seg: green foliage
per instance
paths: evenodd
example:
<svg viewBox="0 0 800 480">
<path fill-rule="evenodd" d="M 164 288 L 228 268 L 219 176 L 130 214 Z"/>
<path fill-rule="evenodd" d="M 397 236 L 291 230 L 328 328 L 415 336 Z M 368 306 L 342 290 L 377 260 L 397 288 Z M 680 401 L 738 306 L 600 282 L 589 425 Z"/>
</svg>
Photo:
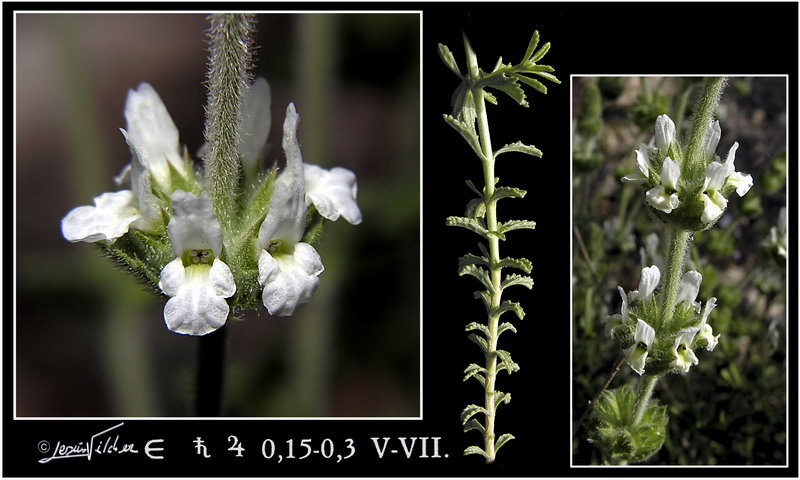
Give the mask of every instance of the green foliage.
<svg viewBox="0 0 800 480">
<path fill-rule="evenodd" d="M 668 418 L 665 407 L 660 405 L 657 400 L 649 400 L 640 419 L 636 421 L 637 399 L 632 385 L 626 385 L 621 388 L 604 392 L 593 411 L 594 426 L 588 439 L 603 452 L 606 464 L 627 464 L 644 462 L 660 450 L 665 440 L 667 422 Z"/>
<path fill-rule="evenodd" d="M 526 85 L 546 94 L 546 87 L 533 76 L 559 83 L 549 66 L 537 64 L 551 47 L 548 43 L 539 48 L 539 34 L 534 32 L 521 62 L 515 65 L 503 63 L 501 58 L 490 72 L 479 69 L 475 54 L 466 38 L 464 42 L 467 55 L 467 72 L 463 75 L 449 47 L 439 44 L 439 55 L 447 67 L 462 80 L 451 98 L 452 115 L 444 115 L 444 121 L 460 134 L 483 164 L 484 186 L 479 189 L 468 179 L 467 186 L 477 197 L 468 201 L 464 217 L 451 216 L 447 218 L 446 225 L 464 228 L 477 234 L 487 242 L 478 244 L 481 255 L 467 254 L 459 259 L 457 273 L 474 277 L 484 289 L 475 292 L 474 296 L 483 302 L 488 317 L 486 325 L 475 322 L 467 324 L 468 338 L 480 348 L 485 358 L 485 367 L 472 363 L 464 370 L 464 381 L 475 378 L 485 390 L 485 406 L 470 405 L 461 413 L 465 432 L 476 430 L 483 435 L 484 447 L 472 446 L 465 449 L 464 455 L 474 454 L 484 456 L 489 464 L 493 461 L 498 450 L 514 437 L 510 434 L 494 435 L 494 425 L 497 406 L 510 402 L 510 395 L 494 390 L 497 374 L 504 370 L 509 374 L 519 370 L 519 365 L 513 361 L 508 351 L 495 348 L 500 334 L 506 331 L 518 331 L 510 322 L 498 323 L 502 314 L 511 311 L 521 320 L 525 314 L 519 303 L 502 300 L 503 290 L 516 285 L 533 288 L 533 278 L 517 273 L 502 273 L 505 268 L 517 269 L 527 274 L 532 270 L 532 263 L 524 258 L 501 258 L 499 251 L 499 241 L 507 240 L 506 234 L 516 230 L 535 228 L 535 222 L 527 220 L 509 220 L 502 222 L 497 221 L 497 205 L 500 199 L 525 197 L 526 191 L 518 188 L 499 185 L 499 179 L 493 176 L 495 160 L 500 154 L 519 153 L 541 158 L 542 153 L 538 148 L 519 142 L 510 143 L 492 153 L 485 101 L 497 105 L 497 99 L 488 89 L 504 93 L 523 106 L 529 106 L 522 85 Z M 473 417 L 479 413 L 484 414 L 484 423 Z"/>
</svg>

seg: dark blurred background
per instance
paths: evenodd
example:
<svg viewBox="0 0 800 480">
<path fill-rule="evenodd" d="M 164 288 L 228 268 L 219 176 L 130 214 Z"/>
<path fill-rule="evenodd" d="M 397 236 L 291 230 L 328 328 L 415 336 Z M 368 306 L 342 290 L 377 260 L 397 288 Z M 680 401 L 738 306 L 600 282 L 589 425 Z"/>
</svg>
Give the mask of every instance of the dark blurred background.
<svg viewBox="0 0 800 480">
<path fill-rule="evenodd" d="M 111 179 L 131 158 L 119 128 L 124 126 L 123 108 L 127 91 L 144 81 L 154 85 L 179 129 L 181 142 L 194 155 L 203 143 L 207 22 L 203 15 L 163 14 L 24 14 L 17 16 L 17 222 L 16 415 L 25 417 L 114 416 L 136 417 L 193 415 L 197 339 L 171 333 L 162 322 L 164 299 L 150 294 L 103 258 L 94 244 L 70 244 L 60 235 L 60 220 L 72 207 L 91 204 L 94 196 L 117 189 Z M 272 130 L 266 164 L 282 159 L 280 132 L 287 104 L 294 101 L 301 116 L 300 137 L 304 161 L 326 167 L 343 166 L 357 173 L 364 223 L 355 227 L 343 221 L 328 223 L 318 248 L 326 268 L 314 301 L 292 318 L 271 318 L 264 309 L 228 326 L 226 415 L 234 416 L 419 416 L 420 250 L 420 123 L 419 14 L 275 14 L 258 16 L 254 74 L 267 78 L 272 88 Z"/>
<path fill-rule="evenodd" d="M 787 413 L 786 260 L 770 241 L 771 230 L 778 228 L 780 210 L 786 206 L 787 130 L 787 77 L 735 77 L 730 77 L 716 112 L 723 133 L 716 153 L 724 160 L 733 142 L 740 143 L 735 158 L 735 170 L 753 175 L 754 187 L 743 197 L 734 194 L 728 198 L 728 208 L 714 228 L 695 234 L 686 267 L 704 275 L 698 300 L 719 299 L 708 321 L 721 340 L 713 352 L 697 351 L 700 364 L 685 375 L 668 374 L 657 384 L 654 396 L 667 407 L 669 420 L 664 448 L 646 463 L 673 465 L 786 465 Z M 634 150 L 654 137 L 655 117 L 666 113 L 677 123 L 680 139 L 687 138 L 695 99 L 702 86 L 703 77 L 628 77 L 575 77 L 573 84 L 573 116 L 576 135 L 573 139 L 573 422 L 577 420 L 606 379 L 620 353 L 619 347 L 603 335 L 603 320 L 621 308 L 617 285 L 628 291 L 636 289 L 642 267 L 657 264 L 664 273 L 670 231 L 644 205 L 644 189 L 618 181 L 621 177 L 636 170 Z M 574 464 L 602 464 L 601 454 L 586 441 L 586 429 L 573 438 Z M 617 388 L 639 377 L 625 364 L 609 388 Z M 596 127 L 589 126 L 593 110 Z"/>
</svg>

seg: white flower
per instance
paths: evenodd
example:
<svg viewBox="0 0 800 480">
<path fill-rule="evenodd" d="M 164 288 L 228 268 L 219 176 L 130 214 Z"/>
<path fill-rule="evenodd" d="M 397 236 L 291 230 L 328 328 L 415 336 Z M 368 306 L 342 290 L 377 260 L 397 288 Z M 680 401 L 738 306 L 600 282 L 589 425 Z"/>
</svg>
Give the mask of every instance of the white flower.
<svg viewBox="0 0 800 480">
<path fill-rule="evenodd" d="M 735 171 L 734 161 L 735 159 L 735 154 L 739 146 L 738 142 L 734 142 L 728 153 L 724 164 L 726 167 L 727 177 L 724 184 L 735 187 L 737 193 L 741 198 L 749 191 L 753 184 L 753 180 L 751 175 Z"/>
<path fill-rule="evenodd" d="M 643 301 L 648 299 L 652 295 L 660 280 L 660 271 L 656 265 L 653 265 L 649 267 L 643 268 L 641 272 L 640 282 L 637 290 L 632 292 L 631 293 L 632 297 L 641 299 Z"/>
<path fill-rule="evenodd" d="M 335 222 L 341 214 L 350 224 L 359 224 L 362 220 L 361 212 L 356 202 L 357 192 L 356 176 L 352 171 L 339 167 L 327 170 L 315 165 L 304 164 L 305 193 L 306 203 L 314 205 L 322 217 Z"/>
<path fill-rule="evenodd" d="M 642 183 L 648 180 L 651 167 L 649 156 L 651 151 L 655 149 L 642 144 L 635 152 L 636 156 L 636 163 L 639 171 L 632 174 L 627 175 L 621 179 L 623 182 Z"/>
<path fill-rule="evenodd" d="M 677 193 L 677 184 L 680 174 L 680 168 L 677 163 L 667 156 L 663 162 L 661 174 L 661 184 L 651 189 L 646 192 L 646 201 L 652 207 L 665 213 L 669 213 L 674 209 L 678 207 L 680 202 Z"/>
<path fill-rule="evenodd" d="M 109 193 L 104 193 L 94 198 L 94 206 L 83 206 L 73 209 L 62 219 L 61 226 L 63 237 L 73 243 L 81 241 L 92 243 L 100 241 L 112 242 L 127 233 L 131 227 L 150 232 L 160 217 L 160 208 L 158 202 L 150 190 L 150 181 L 147 172 L 135 156 L 131 163 L 132 167 L 126 168 L 119 177 L 129 178 L 132 189 Z"/>
<path fill-rule="evenodd" d="M 164 308 L 164 319 L 169 329 L 179 334 L 204 335 L 224 326 L 229 313 L 229 307 L 225 299 L 231 297 L 236 291 L 233 276 L 228 266 L 219 258 L 222 248 L 222 229 L 214 213 L 210 200 L 204 194 L 199 197 L 177 189 L 171 196 L 173 215 L 168 225 L 168 234 L 173 251 L 178 257 L 163 268 L 160 275 L 159 288 L 170 297 Z"/>
<path fill-rule="evenodd" d="M 655 129 L 655 144 L 657 149 L 665 151 L 669 148 L 670 143 L 676 140 L 676 128 L 674 123 L 668 115 L 662 114 L 657 117 Z"/>
<path fill-rule="evenodd" d="M 699 323 L 697 338 L 706 341 L 706 349 L 709 351 L 713 351 L 717 344 L 720 336 L 721 335 L 713 336 L 713 328 L 707 323 L 707 319 L 710 313 L 716 305 L 716 298 L 712 297 L 707 301 L 703 311 L 700 324 Z"/>
<path fill-rule="evenodd" d="M 617 286 L 618 290 L 622 299 L 621 312 L 620 314 L 616 314 L 607 318 L 605 323 L 604 332 L 607 337 L 612 338 L 615 330 L 621 326 L 626 324 L 628 316 L 628 303 L 627 296 L 621 286 Z"/>
<path fill-rule="evenodd" d="M 249 175 L 255 174 L 259 169 L 258 162 L 266 144 L 271 125 L 271 91 L 268 83 L 263 77 L 258 77 L 248 89 L 243 100 L 242 114 L 243 120 L 242 133 L 239 140 L 238 151 L 241 157 L 244 171 Z"/>
<path fill-rule="evenodd" d="M 121 130 L 133 152 L 138 157 L 145 168 L 149 171 L 160 188 L 168 193 L 172 191 L 170 166 L 184 177 L 188 175 L 186 163 L 180 153 L 178 131 L 161 99 L 151 85 L 142 82 L 136 90 L 129 90 L 125 107 L 126 128 Z"/>
<path fill-rule="evenodd" d="M 655 336 L 655 330 L 641 319 L 637 319 L 637 324 L 634 336 L 634 344 L 625 350 L 626 362 L 630 365 L 632 369 L 640 375 L 644 373 L 645 362 L 651 345 Z"/>
<path fill-rule="evenodd" d="M 777 225 L 770 228 L 770 235 L 765 243 L 768 246 L 776 249 L 778 255 L 784 258 L 787 258 L 788 248 L 786 214 L 786 208 L 784 207 L 780 209 Z"/>
<path fill-rule="evenodd" d="M 723 164 L 715 161 L 709 164 L 706 171 L 702 197 L 704 204 L 704 208 L 701 217 L 702 222 L 706 224 L 710 224 L 720 217 L 727 206 L 727 199 L 718 191 L 724 184 L 727 177 L 727 167 Z"/>
<path fill-rule="evenodd" d="M 686 271 L 683 275 L 679 283 L 676 298 L 676 304 L 683 304 L 687 308 L 692 307 L 698 294 L 703 275 L 695 271 Z"/>
<path fill-rule="evenodd" d="M 706 130 L 701 145 L 705 158 L 714 158 L 716 149 L 719 143 L 721 136 L 721 129 L 719 121 L 711 121 L 709 126 Z"/>
<path fill-rule="evenodd" d="M 259 273 L 259 282 L 264 288 L 262 294 L 263 303 L 271 315 L 292 316 L 299 306 L 309 302 L 319 284 L 318 276 L 324 269 L 320 257 L 313 247 L 301 241 L 304 232 L 306 209 L 302 158 L 296 136 L 299 118 L 292 103 L 288 107 L 283 129 L 283 146 L 287 159 L 286 168 L 277 179 L 275 191 L 270 202 L 269 210 L 259 232 L 258 242 L 261 252 L 258 263 Z"/>
<path fill-rule="evenodd" d="M 682 329 L 677 334 L 674 345 L 674 359 L 670 366 L 683 373 L 687 373 L 691 366 L 699 364 L 699 362 L 694 352 L 691 347 L 693 341 L 699 329 L 697 328 Z"/>
</svg>

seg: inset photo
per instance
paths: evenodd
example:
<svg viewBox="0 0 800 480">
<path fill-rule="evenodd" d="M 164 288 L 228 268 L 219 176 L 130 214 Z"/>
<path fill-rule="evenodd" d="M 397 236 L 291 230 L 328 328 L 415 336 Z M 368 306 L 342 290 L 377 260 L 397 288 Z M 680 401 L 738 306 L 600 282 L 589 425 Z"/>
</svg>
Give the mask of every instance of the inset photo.
<svg viewBox="0 0 800 480">
<path fill-rule="evenodd" d="M 786 466 L 788 461 L 787 426 L 787 220 L 797 215 L 787 211 L 787 76 L 721 77 L 626 76 L 620 77 L 573 76 L 572 80 L 572 466 L 629 465 L 691 466 Z"/>
</svg>

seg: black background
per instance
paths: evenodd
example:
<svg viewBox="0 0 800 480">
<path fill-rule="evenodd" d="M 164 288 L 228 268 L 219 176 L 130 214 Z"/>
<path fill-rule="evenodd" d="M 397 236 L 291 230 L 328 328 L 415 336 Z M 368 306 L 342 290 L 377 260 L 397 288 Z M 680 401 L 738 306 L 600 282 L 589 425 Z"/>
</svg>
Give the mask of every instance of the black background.
<svg viewBox="0 0 800 480">
<path fill-rule="evenodd" d="M 570 326 L 570 74 L 789 74 L 790 192 L 797 192 L 797 111 L 798 7 L 797 3 L 633 4 L 568 3 L 416 4 L 391 4 L 392 10 L 423 10 L 422 62 L 423 134 L 423 421 L 283 421 L 197 420 L 173 421 L 127 421 L 119 430 L 122 441 L 135 443 L 141 452 L 146 440 L 165 438 L 166 460 L 156 461 L 143 456 L 61 460 L 39 465 L 37 445 L 40 440 L 76 442 L 120 422 L 116 421 L 13 421 L 12 300 L 5 295 L 4 347 L 3 476 L 457 476 L 640 476 L 642 469 L 571 469 Z M 440 117 L 449 111 L 449 99 L 459 80 L 441 64 L 436 44 L 447 43 L 463 70 L 465 65 L 461 32 L 467 32 L 483 69 L 490 69 L 501 54 L 506 62 L 518 62 L 534 29 L 553 47 L 542 62 L 554 66 L 562 85 L 548 84 L 547 96 L 528 90 L 530 108 L 523 108 L 499 94 L 500 105 L 488 108 L 494 148 L 520 140 L 544 151 L 542 160 L 512 153 L 501 158 L 496 169 L 502 184 L 528 190 L 528 197 L 499 204 L 500 219 L 521 218 L 537 221 L 537 230 L 515 232 L 503 246 L 503 256 L 525 256 L 533 261 L 534 290 L 509 290 L 508 298 L 522 303 L 528 315 L 516 323 L 519 333 L 503 335 L 500 347 L 510 351 L 522 370 L 511 377 L 501 374 L 497 388 L 512 394 L 512 403 L 499 408 L 497 433 L 512 432 L 517 438 L 503 447 L 495 464 L 486 467 L 479 456 L 462 457 L 464 447 L 481 442 L 478 433 L 462 434 L 459 413 L 467 403 L 480 403 L 481 391 L 475 382 L 461 382 L 463 367 L 482 358 L 478 348 L 466 339 L 464 324 L 483 320 L 483 307 L 472 296 L 475 280 L 456 276 L 456 260 L 463 254 L 476 251 L 477 235 L 444 226 L 446 216 L 461 215 L 471 194 L 463 182 L 468 178 L 480 183 L 480 164 L 462 140 Z M 788 328 L 790 346 L 789 427 L 790 469 L 647 469 L 647 475 L 797 476 L 797 296 L 790 300 Z M 272 438 L 279 447 L 294 438 L 296 456 L 300 439 L 311 438 L 316 449 L 323 438 L 331 438 L 341 453 L 347 438 L 354 438 L 357 455 L 338 464 L 315 455 L 302 460 L 267 461 L 259 454 L 262 439 Z M 419 443 L 411 460 L 401 453 L 378 459 L 370 437 L 415 437 L 441 437 L 440 452 L 447 459 L 418 459 Z M 246 8 L 373 9 L 374 5 L 248 4 Z M 5 59 L 12 60 L 12 9 L 29 9 L 29 5 L 4 3 Z M 246 448 L 242 459 L 227 451 L 229 435 L 236 435 Z M 213 457 L 207 460 L 196 455 L 191 441 L 202 436 Z M 12 158 L 10 135 L 11 109 L 5 108 L 5 158 Z M 796 292 L 797 264 L 790 264 L 790 291 Z M 12 285 L 10 257 L 3 261 L 6 285 Z M 3 84 L 7 107 L 13 101 L 9 76 Z M 5 180 L 13 179 L 12 162 L 4 163 Z M 789 197 L 790 211 L 797 212 L 797 194 Z M 792 247 L 797 245 L 796 223 L 790 229 Z M 9 219 L 11 199 L 6 198 L 4 212 Z M 4 255 L 11 251 L 6 237 Z"/>
</svg>

